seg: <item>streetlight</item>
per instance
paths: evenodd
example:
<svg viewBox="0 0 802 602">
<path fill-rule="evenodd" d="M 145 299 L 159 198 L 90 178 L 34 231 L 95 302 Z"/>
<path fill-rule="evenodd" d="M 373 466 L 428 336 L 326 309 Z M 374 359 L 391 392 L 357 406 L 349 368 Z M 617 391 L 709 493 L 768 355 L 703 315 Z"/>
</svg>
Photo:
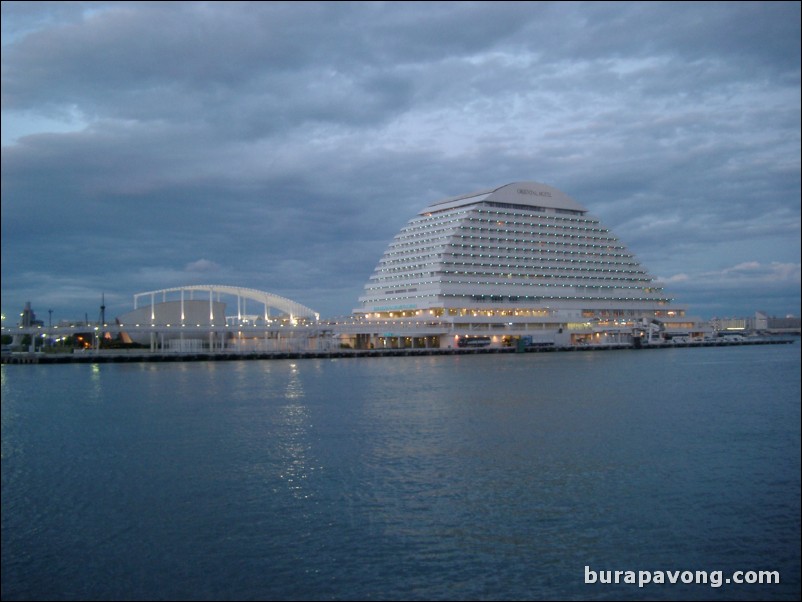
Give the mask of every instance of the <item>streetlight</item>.
<svg viewBox="0 0 802 602">
<path fill-rule="evenodd" d="M 47 345 L 48 347 L 52 346 L 51 334 L 52 332 L 52 316 L 53 310 L 48 308 L 49 318 L 48 337 L 47 341 Z"/>
</svg>

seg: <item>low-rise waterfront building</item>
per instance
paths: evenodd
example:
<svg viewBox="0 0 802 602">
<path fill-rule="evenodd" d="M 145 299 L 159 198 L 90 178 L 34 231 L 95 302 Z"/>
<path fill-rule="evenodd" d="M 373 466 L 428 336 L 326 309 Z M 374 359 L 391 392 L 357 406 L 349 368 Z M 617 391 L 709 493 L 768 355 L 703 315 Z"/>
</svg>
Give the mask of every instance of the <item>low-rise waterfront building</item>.
<svg viewBox="0 0 802 602">
<path fill-rule="evenodd" d="M 134 309 L 116 318 L 116 328 L 127 340 L 148 346 L 152 349 L 192 352 L 204 350 L 226 349 L 270 351 L 287 347 L 291 338 L 293 346 L 299 346 L 296 335 L 305 335 L 315 331 L 319 316 L 315 311 L 292 300 L 264 291 L 224 285 L 192 285 L 139 293 L 134 296 Z M 233 301 L 231 309 L 226 300 Z"/>
</svg>

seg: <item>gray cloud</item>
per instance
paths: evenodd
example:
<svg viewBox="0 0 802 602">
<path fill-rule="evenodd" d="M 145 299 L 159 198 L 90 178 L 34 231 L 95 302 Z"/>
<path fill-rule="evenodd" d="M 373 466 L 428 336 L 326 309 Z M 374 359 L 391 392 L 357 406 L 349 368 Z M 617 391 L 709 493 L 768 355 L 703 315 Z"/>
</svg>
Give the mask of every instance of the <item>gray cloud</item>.
<svg viewBox="0 0 802 602">
<path fill-rule="evenodd" d="M 349 313 L 388 241 L 406 221 L 433 199 L 520 180 L 541 180 L 569 193 L 609 226 L 693 313 L 799 312 L 800 84 L 799 3 L 189 3 L 3 3 L 2 289 L 4 313 L 13 316 L 26 300 L 82 315 L 105 290 L 108 305 L 127 311 L 133 292 L 206 281 L 210 275 L 293 298 L 328 315 Z M 768 278 L 735 278 L 737 265 L 754 266 Z"/>
</svg>

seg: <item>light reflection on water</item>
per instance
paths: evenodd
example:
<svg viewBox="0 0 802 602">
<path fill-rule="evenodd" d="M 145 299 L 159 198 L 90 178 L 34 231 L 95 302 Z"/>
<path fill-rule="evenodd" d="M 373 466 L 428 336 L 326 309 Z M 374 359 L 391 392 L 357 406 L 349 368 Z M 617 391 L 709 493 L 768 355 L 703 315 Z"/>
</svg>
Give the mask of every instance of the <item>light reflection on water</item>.
<svg viewBox="0 0 802 602">
<path fill-rule="evenodd" d="M 783 347 L 498 356 L 123 365 L 2 366 L 3 599 L 184 599 L 642 599 L 795 599 L 799 592 L 799 346 Z M 783 584 L 772 589 L 676 587 L 669 589 L 591 588 L 582 582 L 584 565 L 600 569 L 782 570 Z"/>
<path fill-rule="evenodd" d="M 286 403 L 280 407 L 280 428 L 277 434 L 277 442 L 283 462 L 280 477 L 286 484 L 293 496 L 300 499 L 308 498 L 310 494 L 305 482 L 314 469 L 311 458 L 312 446 L 310 438 L 311 419 L 309 409 L 303 404 L 304 392 L 303 383 L 298 364 L 292 362 L 289 366 L 287 382 L 284 395 Z"/>
</svg>

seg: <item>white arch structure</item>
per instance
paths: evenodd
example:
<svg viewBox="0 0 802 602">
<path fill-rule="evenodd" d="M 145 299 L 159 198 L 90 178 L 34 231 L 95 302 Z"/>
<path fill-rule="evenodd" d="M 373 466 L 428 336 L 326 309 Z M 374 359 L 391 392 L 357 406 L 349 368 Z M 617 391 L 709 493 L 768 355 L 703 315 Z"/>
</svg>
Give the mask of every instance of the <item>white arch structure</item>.
<svg viewBox="0 0 802 602">
<path fill-rule="evenodd" d="M 162 296 L 161 301 L 166 301 L 168 293 L 180 292 L 182 307 L 181 312 L 183 316 L 183 304 L 185 300 L 185 294 L 189 293 L 188 300 L 195 300 L 194 292 L 208 293 L 210 312 L 210 319 L 214 319 L 212 307 L 216 294 L 218 302 L 221 294 L 235 296 L 237 300 L 237 318 L 241 320 L 243 307 L 242 299 L 249 299 L 264 305 L 264 318 L 266 322 L 270 319 L 269 308 L 271 307 L 289 315 L 291 320 L 299 318 L 307 318 L 315 321 L 319 321 L 319 313 L 301 304 L 286 298 L 264 291 L 240 287 L 221 285 L 191 285 L 187 286 L 170 288 L 134 294 L 134 309 L 137 309 L 139 300 L 143 297 L 150 297 L 150 306 L 155 308 L 157 294 Z"/>
</svg>

